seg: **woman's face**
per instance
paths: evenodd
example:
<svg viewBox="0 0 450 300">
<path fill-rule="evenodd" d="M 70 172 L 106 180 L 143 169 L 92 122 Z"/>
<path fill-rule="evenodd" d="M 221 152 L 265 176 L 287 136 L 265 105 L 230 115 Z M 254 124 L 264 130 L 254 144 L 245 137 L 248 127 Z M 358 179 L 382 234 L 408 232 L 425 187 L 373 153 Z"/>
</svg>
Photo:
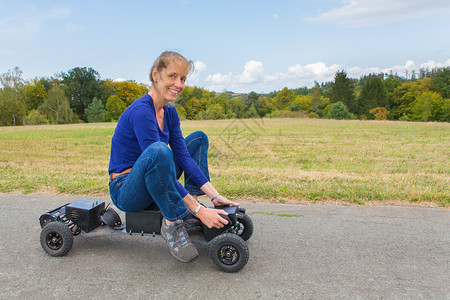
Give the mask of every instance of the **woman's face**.
<svg viewBox="0 0 450 300">
<path fill-rule="evenodd" d="M 174 60 L 164 69 L 159 72 L 154 69 L 153 72 L 153 76 L 154 80 L 152 88 L 154 88 L 157 95 L 160 99 L 162 98 L 166 103 L 174 102 L 184 89 L 186 80 L 188 73 L 188 69 L 186 65 L 181 62 Z"/>
</svg>

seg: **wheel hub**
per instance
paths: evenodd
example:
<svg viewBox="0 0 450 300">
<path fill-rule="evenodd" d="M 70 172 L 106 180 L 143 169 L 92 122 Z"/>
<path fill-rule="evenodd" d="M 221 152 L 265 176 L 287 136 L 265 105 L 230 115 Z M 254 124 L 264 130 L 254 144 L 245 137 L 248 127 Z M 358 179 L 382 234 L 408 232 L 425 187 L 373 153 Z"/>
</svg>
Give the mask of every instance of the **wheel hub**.
<svg viewBox="0 0 450 300">
<path fill-rule="evenodd" d="M 63 241 L 62 242 L 62 237 L 57 233 L 49 233 L 47 237 L 47 243 L 48 247 L 54 250 L 59 250 L 57 249 L 61 248 Z"/>
<path fill-rule="evenodd" d="M 219 251 L 219 257 L 222 263 L 229 265 L 235 264 L 238 260 L 239 258 L 239 254 L 236 248 L 230 245 L 226 245 L 226 246 L 221 247 Z"/>
</svg>

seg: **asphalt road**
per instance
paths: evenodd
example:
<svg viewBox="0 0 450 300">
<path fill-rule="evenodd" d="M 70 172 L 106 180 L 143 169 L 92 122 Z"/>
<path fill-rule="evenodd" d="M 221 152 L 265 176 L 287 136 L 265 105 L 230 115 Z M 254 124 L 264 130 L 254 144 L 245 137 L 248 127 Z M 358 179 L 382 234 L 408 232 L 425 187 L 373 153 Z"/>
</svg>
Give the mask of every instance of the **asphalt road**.
<svg viewBox="0 0 450 300">
<path fill-rule="evenodd" d="M 48 256 L 42 249 L 39 242 L 40 227 L 38 219 L 41 214 L 60 205 L 78 200 L 82 197 L 18 195 L 0 195 L 0 299 L 18 298 L 25 299 L 59 298 L 74 299 L 80 298 L 99 299 L 252 299 L 256 298 L 269 299 L 450 299 L 450 210 L 427 208 L 399 207 L 362 207 L 323 205 L 310 206 L 262 203 L 241 203 L 255 223 L 255 233 L 248 242 L 250 257 L 247 266 L 238 273 L 229 274 L 218 271 L 211 260 L 206 246 L 199 247 L 200 257 L 189 264 L 180 263 L 172 257 L 161 237 L 119 236 L 87 237 L 75 237 L 74 246 L 67 256 L 57 258 Z M 108 202 L 108 198 L 97 198 Z"/>
</svg>

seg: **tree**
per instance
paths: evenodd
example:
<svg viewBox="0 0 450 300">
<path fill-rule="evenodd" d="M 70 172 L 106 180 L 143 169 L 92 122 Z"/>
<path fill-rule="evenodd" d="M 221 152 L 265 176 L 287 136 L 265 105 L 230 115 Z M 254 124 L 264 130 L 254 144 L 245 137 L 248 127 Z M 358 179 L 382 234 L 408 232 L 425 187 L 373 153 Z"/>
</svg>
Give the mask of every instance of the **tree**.
<svg viewBox="0 0 450 300">
<path fill-rule="evenodd" d="M 343 70 L 339 71 L 335 74 L 334 81 L 331 86 L 330 95 L 331 102 L 334 103 L 341 102 L 346 105 L 346 106 L 350 112 L 356 112 L 357 107 L 354 94 L 354 81 L 347 77 L 347 73 Z"/>
<path fill-rule="evenodd" d="M 232 113 L 231 110 L 231 106 L 229 100 L 229 94 L 227 93 L 218 93 L 220 94 L 211 95 L 209 100 L 207 106 L 212 106 L 210 105 L 218 104 L 223 108 L 224 112 L 225 115 L 228 116 Z"/>
<path fill-rule="evenodd" d="M 175 102 L 174 105 L 176 109 L 178 114 L 181 119 L 185 119 L 186 117 L 186 111 L 183 106 Z"/>
<path fill-rule="evenodd" d="M 199 99 L 195 97 L 193 97 L 186 101 L 183 106 L 185 110 L 185 114 L 187 119 L 193 120 L 196 119 L 197 114 L 205 109 L 208 102 L 206 99 L 202 98 Z"/>
<path fill-rule="evenodd" d="M 247 118 L 258 118 L 260 117 L 256 109 L 253 104 L 252 104 L 248 110 L 247 113 Z"/>
<path fill-rule="evenodd" d="M 329 107 L 330 103 L 331 102 L 330 99 L 325 97 L 321 96 L 319 100 L 319 101 L 314 104 L 313 105 L 313 112 L 314 112 L 318 115 L 324 118 L 326 118 L 328 117 L 327 112 L 328 114 L 329 110 L 332 107 Z M 328 106 L 328 111 L 327 110 L 326 112 Z"/>
<path fill-rule="evenodd" d="M 258 102 L 258 98 L 259 98 L 258 94 L 253 91 L 249 93 L 245 102 L 246 102 L 246 103 L 249 108 L 252 104 L 253 105 L 255 106 Z"/>
<path fill-rule="evenodd" d="M 22 125 L 26 114 L 25 93 L 26 93 L 23 79 L 22 78 L 22 72 L 17 66 L 13 70 L 9 70 L 0 76 L 0 83 L 2 88 L 0 90 L 0 126 Z"/>
<path fill-rule="evenodd" d="M 214 104 L 212 105 L 207 107 L 206 112 L 203 119 L 210 119 L 214 120 L 221 119 L 225 119 L 226 117 L 224 109 L 220 104 Z"/>
<path fill-rule="evenodd" d="M 411 112 L 410 119 L 414 121 L 420 121 L 424 122 L 431 121 L 440 121 L 445 112 L 442 109 L 444 102 L 444 100 L 439 93 L 427 91 L 425 92 L 421 92 L 417 97 L 412 106 Z"/>
<path fill-rule="evenodd" d="M 391 74 L 390 76 L 384 79 L 383 84 L 385 88 L 388 105 L 386 106 L 392 109 L 394 105 L 394 90 L 404 82 L 400 77 L 395 77 Z M 392 114 L 390 114 L 389 116 L 390 120 L 392 118 Z"/>
<path fill-rule="evenodd" d="M 308 118 L 317 119 L 315 118 L 320 118 L 320 116 L 316 113 L 312 111 L 307 115 Z"/>
<path fill-rule="evenodd" d="M 373 75 L 369 75 L 364 81 L 362 89 L 358 100 L 359 114 L 368 116 L 371 109 L 378 107 L 384 107 L 389 109 L 389 105 L 387 96 L 383 81 L 379 76 Z"/>
<path fill-rule="evenodd" d="M 310 92 L 308 88 L 306 87 L 300 87 L 302 88 L 293 89 L 294 94 L 297 95 L 303 95 L 305 96 L 310 94 Z"/>
<path fill-rule="evenodd" d="M 272 112 L 273 105 L 272 103 L 272 99 L 266 96 L 260 96 L 258 100 L 260 108 L 256 107 L 255 107 L 257 110 L 260 117 L 263 117 L 268 114 Z"/>
<path fill-rule="evenodd" d="M 27 125 L 40 125 L 44 124 L 44 125 L 49 123 L 47 119 L 44 115 L 40 114 L 37 109 L 33 109 L 28 113 L 24 123 Z"/>
<path fill-rule="evenodd" d="M 391 109 L 391 113 L 394 119 L 398 119 L 402 116 L 407 116 L 410 120 L 412 116 L 412 109 L 416 100 L 420 93 L 430 91 L 432 91 L 431 78 L 425 78 L 423 79 L 419 79 L 415 81 L 411 81 L 405 82 L 396 88 L 395 89 L 393 95 L 393 101 Z"/>
<path fill-rule="evenodd" d="M 330 118 L 330 112 L 333 107 L 336 103 L 330 103 L 324 107 L 322 111 L 322 115 L 320 115 L 324 118 Z"/>
<path fill-rule="evenodd" d="M 273 100 L 273 104 L 274 108 L 281 110 L 287 110 L 292 101 L 296 98 L 296 97 L 293 91 L 288 89 L 287 86 L 280 91 L 276 95 Z"/>
<path fill-rule="evenodd" d="M 308 112 L 312 110 L 313 108 L 313 100 L 312 96 L 298 95 L 295 99 L 291 104 L 289 107 L 289 110 L 294 111 L 302 110 Z"/>
<path fill-rule="evenodd" d="M 38 111 L 46 116 L 47 119 L 53 123 L 58 124 L 63 124 L 72 123 L 74 118 L 73 113 L 66 95 L 64 86 L 55 80 L 53 87 L 49 91 L 47 95 L 44 99 L 42 105 L 38 106 Z"/>
<path fill-rule="evenodd" d="M 184 105 L 190 98 L 192 98 L 192 90 L 194 89 L 188 86 L 185 86 L 184 90 L 182 92 L 177 98 L 177 99 L 175 103 L 181 106 L 185 106 Z"/>
<path fill-rule="evenodd" d="M 200 88 L 196 87 L 195 86 L 192 90 L 192 92 L 191 96 L 194 97 L 199 98 L 197 99 L 203 98 L 204 94 L 204 90 Z"/>
<path fill-rule="evenodd" d="M 114 120 L 118 120 L 120 116 L 126 108 L 126 104 L 117 96 L 113 95 L 108 98 L 106 105 L 106 109 L 107 113 L 106 118 L 109 121 Z"/>
<path fill-rule="evenodd" d="M 316 80 L 313 88 L 312 89 L 312 95 L 311 93 L 312 101 L 312 106 L 315 107 L 317 105 L 321 98 L 321 91 L 320 86 Z"/>
<path fill-rule="evenodd" d="M 26 105 L 27 111 L 31 110 L 36 109 L 42 104 L 44 100 L 47 95 L 48 91 L 45 87 L 45 81 L 44 79 L 34 78 L 33 80 L 29 81 L 26 85 Z"/>
<path fill-rule="evenodd" d="M 149 88 L 148 86 L 142 83 L 139 84 L 134 81 L 120 81 L 120 82 L 109 80 L 105 80 L 105 86 L 112 88 L 112 94 L 118 96 L 128 107 L 132 103 L 137 99 L 141 97 L 148 92 Z"/>
<path fill-rule="evenodd" d="M 328 82 L 330 81 L 323 83 L 320 84 L 320 90 L 319 88 L 320 95 L 321 95 L 329 99 L 331 99 L 334 82 Z M 316 87 L 312 88 L 315 89 L 315 88 Z M 314 93 L 314 90 L 313 91 Z"/>
<path fill-rule="evenodd" d="M 352 114 L 351 114 L 346 106 L 343 102 L 339 101 L 340 102 L 335 103 L 330 110 L 329 114 L 329 118 L 334 119 L 340 120 L 345 119 L 350 119 L 352 118 Z"/>
<path fill-rule="evenodd" d="M 448 99 L 444 99 L 444 102 L 441 109 L 442 109 L 442 114 L 440 120 L 441 121 L 446 122 L 450 122 L 450 99 L 446 98 Z"/>
<path fill-rule="evenodd" d="M 438 69 L 433 76 L 431 76 L 432 85 L 435 90 L 441 93 L 442 97 L 446 98 L 450 98 L 450 67 L 446 67 L 444 68 Z"/>
<path fill-rule="evenodd" d="M 102 90 L 99 73 L 91 68 L 84 67 L 82 68 L 77 67 L 70 70 L 66 73 L 62 73 L 57 77 L 62 77 L 62 83 L 67 87 L 66 92 L 72 109 L 82 120 L 87 121 L 87 117 L 85 114 L 85 110 L 91 103 L 94 98 L 100 98 L 102 94 Z"/>
<path fill-rule="evenodd" d="M 234 114 L 236 118 L 240 119 L 241 118 L 246 118 L 246 113 L 247 107 L 244 102 L 242 98 L 238 96 L 239 97 L 234 97 L 229 100 L 230 105 L 232 113 Z"/>
<path fill-rule="evenodd" d="M 387 120 L 387 117 L 389 113 L 386 108 L 382 107 L 378 107 L 371 109 L 369 112 L 374 115 L 376 121 L 377 120 Z"/>
<path fill-rule="evenodd" d="M 91 103 L 85 110 L 85 114 L 89 123 L 100 122 L 104 121 L 104 120 L 106 116 L 106 111 L 100 99 L 96 98 L 94 98 Z"/>
</svg>

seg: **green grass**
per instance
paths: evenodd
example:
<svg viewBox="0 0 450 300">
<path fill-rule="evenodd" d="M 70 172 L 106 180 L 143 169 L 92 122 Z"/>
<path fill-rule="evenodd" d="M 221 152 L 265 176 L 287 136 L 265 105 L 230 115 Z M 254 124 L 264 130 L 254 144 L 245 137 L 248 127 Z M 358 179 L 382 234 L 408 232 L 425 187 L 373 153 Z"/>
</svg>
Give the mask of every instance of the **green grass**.
<svg viewBox="0 0 450 300">
<path fill-rule="evenodd" d="M 448 207 L 450 203 L 449 191 L 450 181 L 450 124 L 436 123 L 314 120 L 310 119 L 266 119 L 254 120 L 182 121 L 182 130 L 185 135 L 197 130 L 203 130 L 210 138 L 209 162 L 211 181 L 221 193 L 233 199 L 245 199 L 294 203 L 314 203 L 331 202 L 359 204 L 375 203 L 390 204 L 406 203 L 415 205 L 430 204 Z M 47 126 L 0 127 L 0 192 L 84 194 L 82 195 L 108 195 L 107 171 L 111 138 L 115 127 L 113 123 Z"/>
<path fill-rule="evenodd" d="M 287 213 L 279 213 L 275 214 L 272 212 L 256 212 L 258 213 L 266 215 L 273 215 L 285 217 L 301 217 L 304 215 L 299 215 Z"/>
</svg>

